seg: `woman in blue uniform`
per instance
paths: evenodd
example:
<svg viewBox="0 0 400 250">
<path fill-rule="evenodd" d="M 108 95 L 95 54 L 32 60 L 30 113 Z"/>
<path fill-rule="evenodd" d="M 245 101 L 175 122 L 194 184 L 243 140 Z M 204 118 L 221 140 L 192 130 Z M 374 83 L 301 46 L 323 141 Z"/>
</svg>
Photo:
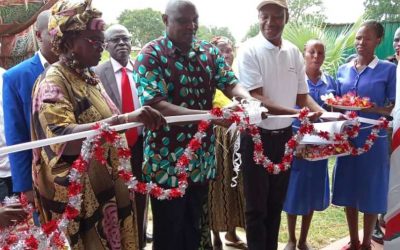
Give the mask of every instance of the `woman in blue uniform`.
<svg viewBox="0 0 400 250">
<path fill-rule="evenodd" d="M 371 249 L 371 235 L 377 218 L 377 214 L 386 212 L 387 206 L 388 179 L 389 169 L 388 144 L 386 131 L 382 129 L 373 147 L 368 152 L 358 156 L 338 157 L 333 180 L 333 195 L 332 204 L 345 207 L 346 214 L 350 235 L 350 243 L 341 249 Z M 382 25 L 375 21 L 365 21 L 356 34 L 355 44 L 357 56 L 354 60 L 340 67 L 337 74 L 338 94 L 341 95 L 352 92 L 361 97 L 369 97 L 376 107 L 359 112 L 360 117 L 377 119 L 383 114 L 390 114 L 395 98 L 396 68 L 394 64 L 378 59 L 375 55 L 375 49 L 383 39 L 384 29 Z M 371 125 L 363 124 L 358 137 L 352 140 L 354 147 L 362 147 L 371 131 Z M 364 214 L 364 234 L 361 245 L 358 236 L 358 211 Z M 392 103 L 386 107 L 385 103 Z"/>
<path fill-rule="evenodd" d="M 296 237 L 295 232 L 297 215 L 302 215 L 302 228 L 297 246 L 300 250 L 306 250 L 311 249 L 307 243 L 307 237 L 314 210 L 321 211 L 327 208 L 329 204 L 329 185 L 327 165 L 327 160 L 322 160 L 313 162 L 298 158 L 294 160 L 292 167 L 288 190 L 283 210 L 287 213 L 289 240 L 285 250 L 296 250 Z M 323 103 L 320 97 L 328 93 L 335 93 L 336 88 L 336 84 L 333 78 L 322 71 L 321 68 L 325 58 L 325 47 L 321 40 L 309 40 L 304 47 L 304 56 L 306 68 L 306 79 L 309 89 L 309 93 L 318 104 L 322 107 Z M 297 130 L 300 124 L 297 119 L 292 126 Z"/>
</svg>

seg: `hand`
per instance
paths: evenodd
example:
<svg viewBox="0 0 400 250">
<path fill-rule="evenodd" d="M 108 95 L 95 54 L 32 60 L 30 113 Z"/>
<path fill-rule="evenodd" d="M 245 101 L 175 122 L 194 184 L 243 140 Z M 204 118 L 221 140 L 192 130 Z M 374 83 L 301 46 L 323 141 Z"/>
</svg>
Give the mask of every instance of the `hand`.
<svg viewBox="0 0 400 250">
<path fill-rule="evenodd" d="M 27 199 L 29 203 L 34 204 L 34 191 L 32 190 L 27 191 L 23 192 Z"/>
<path fill-rule="evenodd" d="M 232 122 L 226 119 L 216 119 L 212 120 L 212 122 L 214 125 L 223 126 L 221 127 L 229 128 L 231 126 Z"/>
<path fill-rule="evenodd" d="M 318 111 L 316 112 L 310 113 L 312 114 L 308 117 L 310 121 L 314 122 L 318 120 L 321 116 L 323 112 L 322 111 Z"/>
<path fill-rule="evenodd" d="M 17 203 L 17 204 L 8 205 L 3 207 L 0 207 L 0 227 L 7 227 L 14 224 L 16 222 L 21 221 L 27 217 L 27 213 L 22 208 L 21 204 Z"/>
<path fill-rule="evenodd" d="M 149 106 L 143 106 L 143 107 L 134 111 L 128 114 L 129 122 L 141 122 L 145 125 L 144 126 L 151 130 L 155 130 L 167 124 L 165 119 L 160 112 L 154 109 Z"/>
</svg>

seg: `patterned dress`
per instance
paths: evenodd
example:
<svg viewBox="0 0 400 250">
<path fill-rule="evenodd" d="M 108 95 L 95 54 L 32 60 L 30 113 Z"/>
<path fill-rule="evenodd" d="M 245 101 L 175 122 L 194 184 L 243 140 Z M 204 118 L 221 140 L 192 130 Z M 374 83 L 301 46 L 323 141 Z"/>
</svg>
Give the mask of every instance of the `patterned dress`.
<svg viewBox="0 0 400 250">
<path fill-rule="evenodd" d="M 233 229 L 236 227 L 240 227 L 244 228 L 245 224 L 244 209 L 244 198 L 242 176 L 240 172 L 238 179 L 238 183 L 236 187 L 231 187 L 232 179 L 234 177 L 233 164 L 233 158 L 234 144 L 236 137 L 232 138 L 231 133 L 228 133 L 226 128 L 217 125 L 215 128 L 216 141 L 215 146 L 217 176 L 215 180 L 211 181 L 209 187 L 209 209 L 210 227 L 212 231 L 225 232 Z M 217 90 L 213 103 L 214 107 L 222 107 L 227 105 L 232 101 L 224 96 L 223 93 Z"/>
<path fill-rule="evenodd" d="M 116 151 L 111 145 L 105 144 L 107 163 L 105 167 L 95 160 L 91 160 L 88 173 L 84 174 L 81 181 L 83 185 L 83 199 L 81 213 L 76 220 L 70 222 L 68 226 L 68 236 L 73 249 L 138 249 L 137 242 L 137 235 L 136 220 L 134 216 L 134 205 L 129 198 L 130 194 L 122 180 L 118 178 L 117 170 L 118 162 Z M 44 79 L 36 83 L 33 92 L 32 115 L 32 140 L 44 139 L 71 133 L 73 127 L 77 125 L 99 121 L 119 112 L 106 94 L 100 83 L 96 86 L 86 84 L 81 78 L 68 68 L 57 62 L 47 71 Z M 39 210 L 42 223 L 60 217 L 64 210 L 67 200 L 67 190 L 68 182 L 67 177 L 72 163 L 78 156 L 67 156 L 62 154 L 66 144 L 55 144 L 34 150 L 33 171 L 34 186 L 36 194 L 36 205 Z"/>
</svg>

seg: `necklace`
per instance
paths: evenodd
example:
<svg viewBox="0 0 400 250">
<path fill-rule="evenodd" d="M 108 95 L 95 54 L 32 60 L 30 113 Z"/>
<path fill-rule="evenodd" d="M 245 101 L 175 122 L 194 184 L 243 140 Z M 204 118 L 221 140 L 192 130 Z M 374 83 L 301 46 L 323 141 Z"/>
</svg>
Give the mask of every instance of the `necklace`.
<svg viewBox="0 0 400 250">
<path fill-rule="evenodd" d="M 83 68 L 79 67 L 79 63 L 76 59 L 65 57 L 61 57 L 60 61 L 66 65 L 67 67 L 73 71 L 85 81 L 85 83 L 86 83 L 90 85 L 95 86 L 99 83 L 99 79 L 98 78 L 92 69 L 88 67 Z"/>
</svg>

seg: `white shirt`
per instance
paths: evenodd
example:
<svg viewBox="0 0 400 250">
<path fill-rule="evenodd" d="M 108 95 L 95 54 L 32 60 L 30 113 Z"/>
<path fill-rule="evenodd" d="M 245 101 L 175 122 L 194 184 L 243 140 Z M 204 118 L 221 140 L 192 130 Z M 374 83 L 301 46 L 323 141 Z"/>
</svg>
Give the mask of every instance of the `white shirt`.
<svg viewBox="0 0 400 250">
<path fill-rule="evenodd" d="M 141 107 L 138 97 L 138 94 L 137 90 L 136 85 L 133 79 L 133 65 L 131 61 L 129 60 L 127 65 L 126 68 L 127 74 L 129 79 L 133 97 L 135 110 Z M 117 83 L 118 91 L 120 95 L 120 96 L 122 102 L 122 95 L 121 86 L 122 74 L 121 70 L 123 67 L 120 63 L 111 57 L 110 58 L 111 62 L 114 72 Z M 142 133 L 143 127 L 138 127 L 138 134 L 141 135 Z"/>
<path fill-rule="evenodd" d="M 134 101 L 134 105 L 135 109 L 137 109 L 141 107 L 139 102 L 137 90 L 136 85 L 133 79 L 133 66 L 131 61 L 129 61 L 126 67 L 126 69 L 130 83 L 131 89 L 133 93 L 132 94 Z M 122 74 L 121 70 L 123 67 L 119 62 L 112 58 L 110 58 L 111 62 L 114 72 L 117 83 L 118 91 L 120 95 L 121 101 L 122 99 L 121 86 Z"/>
<path fill-rule="evenodd" d="M 308 86 L 305 80 L 305 68 L 303 56 L 297 47 L 284 39 L 280 48 L 272 44 L 260 33 L 255 37 L 251 38 L 243 44 L 238 53 L 237 59 L 238 63 L 238 76 L 240 83 L 249 91 L 260 88 L 264 89 L 262 94 L 275 103 L 288 108 L 295 108 L 296 102 L 297 94 L 308 94 Z M 261 128 L 272 130 L 285 128 L 291 125 L 293 119 L 267 119 L 258 125 Z"/>
<path fill-rule="evenodd" d="M 46 59 L 40 51 L 40 49 L 37 53 L 39 57 L 41 63 L 44 69 L 46 69 L 45 63 L 46 64 L 50 65 Z"/>
<path fill-rule="evenodd" d="M 2 93 L 3 87 L 3 75 L 5 71 L 4 69 L 0 67 L 0 147 L 6 146 L 5 134 L 4 127 L 4 122 L 3 103 Z M 10 177 L 11 175 L 10 165 L 9 160 L 7 155 L 4 155 L 0 156 L 0 178 Z"/>
</svg>

